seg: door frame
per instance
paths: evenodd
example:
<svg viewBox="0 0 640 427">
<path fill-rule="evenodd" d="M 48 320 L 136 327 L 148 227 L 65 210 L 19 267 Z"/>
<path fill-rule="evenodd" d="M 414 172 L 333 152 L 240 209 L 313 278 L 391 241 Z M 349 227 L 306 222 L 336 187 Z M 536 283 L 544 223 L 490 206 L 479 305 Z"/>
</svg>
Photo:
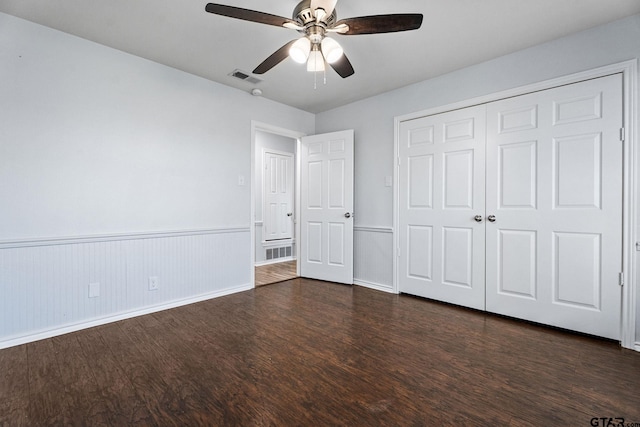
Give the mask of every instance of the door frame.
<svg viewBox="0 0 640 427">
<path fill-rule="evenodd" d="M 305 133 L 276 126 L 253 120 L 251 122 L 251 163 L 250 186 L 251 208 L 250 214 L 251 264 L 250 283 L 255 289 L 255 268 L 256 238 L 255 221 L 256 205 L 255 201 L 256 189 L 256 183 L 255 185 L 256 174 L 255 170 L 256 166 L 256 132 L 263 132 L 285 137 L 291 138 L 296 140 L 295 148 L 294 179 L 294 207 L 295 211 L 294 218 L 294 239 L 296 243 L 296 259 L 299 259 L 300 243 L 299 235 L 300 237 L 299 223 L 297 216 L 300 209 L 299 166 L 300 138 L 307 135 Z M 296 274 L 300 276 L 299 263 L 296 263 Z"/>
<path fill-rule="evenodd" d="M 400 123 L 405 121 L 505 99 L 613 74 L 621 73 L 623 82 L 623 125 L 625 130 L 623 150 L 623 195 L 622 266 L 623 276 L 621 324 L 621 343 L 623 347 L 640 351 L 640 342 L 636 342 L 636 297 L 638 290 L 636 256 L 636 235 L 639 225 L 637 215 L 640 211 L 637 204 L 640 200 L 635 193 L 640 186 L 638 172 L 640 168 L 640 156 L 637 147 L 638 129 L 640 123 L 636 122 L 638 115 L 638 59 L 633 59 L 528 85 L 425 110 L 412 113 L 394 118 L 394 151 L 393 224 L 393 293 L 399 293 L 399 266 L 398 261 L 399 253 L 399 159 Z"/>
</svg>

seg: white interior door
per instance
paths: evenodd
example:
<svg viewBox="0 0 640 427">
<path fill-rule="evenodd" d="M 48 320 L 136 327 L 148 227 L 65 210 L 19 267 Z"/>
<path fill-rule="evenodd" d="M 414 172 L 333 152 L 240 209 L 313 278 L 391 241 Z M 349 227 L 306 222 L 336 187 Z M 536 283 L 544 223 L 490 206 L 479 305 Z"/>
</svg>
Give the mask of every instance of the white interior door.
<svg viewBox="0 0 640 427">
<path fill-rule="evenodd" d="M 301 138 L 300 173 L 301 213 L 300 238 L 300 276 L 347 284 L 353 284 L 353 187 L 354 137 L 353 130 L 305 137 Z"/>
<path fill-rule="evenodd" d="M 491 103 L 487 107 L 487 215 L 495 215 L 495 222 L 487 222 L 487 310 L 493 312 L 619 340 L 621 295 L 618 276 L 622 268 L 622 143 L 619 136 L 622 125 L 622 83 L 620 74 Z"/>
<path fill-rule="evenodd" d="M 484 264 L 484 225 L 481 221 L 485 210 L 485 106 L 477 106 L 400 123 L 399 152 L 400 171 L 399 182 L 399 288 L 402 292 L 479 309 L 485 309 Z"/>
<path fill-rule="evenodd" d="M 263 196 L 264 200 L 263 217 L 263 237 L 265 241 L 285 239 L 292 239 L 293 232 L 294 176 L 294 156 L 290 153 L 280 153 L 270 150 L 265 150 L 263 154 L 264 170 L 263 180 L 264 184 Z"/>
</svg>

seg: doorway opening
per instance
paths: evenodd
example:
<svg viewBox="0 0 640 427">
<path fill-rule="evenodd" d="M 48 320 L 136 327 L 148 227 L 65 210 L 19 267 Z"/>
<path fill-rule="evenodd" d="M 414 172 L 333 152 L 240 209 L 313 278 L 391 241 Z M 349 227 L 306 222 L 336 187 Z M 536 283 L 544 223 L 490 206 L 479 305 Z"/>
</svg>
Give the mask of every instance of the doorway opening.
<svg viewBox="0 0 640 427">
<path fill-rule="evenodd" d="M 254 125 L 253 140 L 253 156 L 254 240 L 254 282 L 256 287 L 291 279 L 298 277 L 296 224 L 297 156 L 298 135 L 293 132 L 264 125 Z"/>
<path fill-rule="evenodd" d="M 257 287 L 276 283 L 296 278 L 298 277 L 297 272 L 297 260 L 290 260 L 292 261 L 287 261 L 264 265 L 255 266 L 255 286 Z"/>
</svg>

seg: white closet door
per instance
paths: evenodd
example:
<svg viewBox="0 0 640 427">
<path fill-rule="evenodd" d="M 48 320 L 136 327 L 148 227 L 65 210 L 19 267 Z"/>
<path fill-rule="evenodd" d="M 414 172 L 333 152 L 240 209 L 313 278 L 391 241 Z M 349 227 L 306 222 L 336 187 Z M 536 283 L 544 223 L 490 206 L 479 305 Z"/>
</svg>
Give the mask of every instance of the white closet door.
<svg viewBox="0 0 640 427">
<path fill-rule="evenodd" d="M 289 153 L 281 153 L 265 150 L 263 154 L 264 164 L 264 188 L 263 195 L 264 199 L 263 216 L 264 220 L 263 237 L 265 241 L 293 238 L 293 214 L 294 192 L 294 155 Z"/>
<path fill-rule="evenodd" d="M 478 106 L 404 122 L 400 123 L 399 230 L 399 288 L 402 292 L 479 309 L 485 309 L 484 270 L 484 223 L 475 221 L 474 216 L 484 216 L 485 186 L 485 106 Z"/>
<path fill-rule="evenodd" d="M 495 222 L 486 222 L 487 236 L 487 292 L 486 299 L 488 311 L 619 340 L 621 293 L 618 277 L 622 262 L 622 145 L 619 134 L 622 123 L 622 83 L 620 75 L 615 75 L 487 104 L 487 215 L 495 215 Z"/>
</svg>

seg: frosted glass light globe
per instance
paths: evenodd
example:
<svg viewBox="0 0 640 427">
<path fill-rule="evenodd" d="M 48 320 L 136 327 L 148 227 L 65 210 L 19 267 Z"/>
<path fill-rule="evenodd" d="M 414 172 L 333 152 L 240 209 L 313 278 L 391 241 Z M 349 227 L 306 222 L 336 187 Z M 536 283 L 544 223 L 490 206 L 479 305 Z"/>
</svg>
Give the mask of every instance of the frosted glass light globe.
<svg viewBox="0 0 640 427">
<path fill-rule="evenodd" d="M 305 37 L 302 37 L 295 42 L 289 49 L 289 56 L 296 62 L 302 64 L 306 62 L 309 55 L 310 49 L 311 47 L 309 39 Z"/>
<path fill-rule="evenodd" d="M 338 42 L 331 38 L 325 37 L 321 43 L 321 47 L 323 55 L 327 62 L 331 64 L 336 62 L 342 57 L 343 53 L 343 49 Z"/>
</svg>

